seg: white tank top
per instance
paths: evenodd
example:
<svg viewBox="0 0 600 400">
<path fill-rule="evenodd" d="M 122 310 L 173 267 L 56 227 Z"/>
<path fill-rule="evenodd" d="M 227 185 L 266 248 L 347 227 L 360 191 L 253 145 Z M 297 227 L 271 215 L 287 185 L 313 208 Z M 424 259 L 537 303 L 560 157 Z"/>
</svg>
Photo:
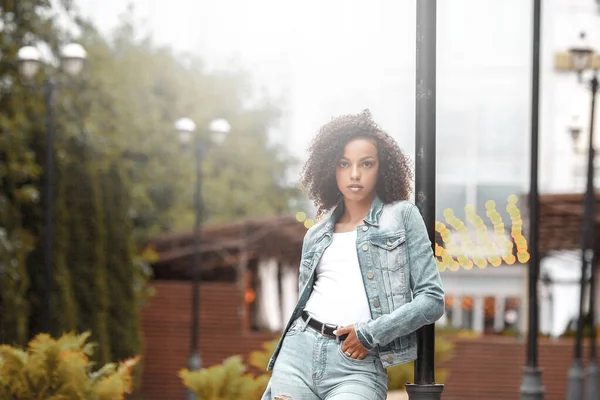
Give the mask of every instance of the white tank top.
<svg viewBox="0 0 600 400">
<path fill-rule="evenodd" d="M 356 242 L 357 234 L 355 230 L 350 232 L 338 233 L 333 233 L 333 240 L 329 247 L 324 252 L 316 269 L 316 278 L 311 295 L 305 307 L 305 311 L 309 313 L 312 317 L 320 322 L 342 326 L 350 325 L 355 323 L 369 321 L 371 317 L 369 306 L 361 274 L 356 248 Z"/>
</svg>

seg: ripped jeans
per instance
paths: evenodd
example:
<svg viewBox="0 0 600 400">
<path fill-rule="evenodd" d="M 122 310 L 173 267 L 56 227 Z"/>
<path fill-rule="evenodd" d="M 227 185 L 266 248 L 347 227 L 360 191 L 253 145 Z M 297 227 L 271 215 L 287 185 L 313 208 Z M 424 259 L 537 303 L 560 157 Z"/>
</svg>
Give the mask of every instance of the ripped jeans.
<svg viewBox="0 0 600 400">
<path fill-rule="evenodd" d="M 380 360 L 372 350 L 363 360 L 358 360 L 347 357 L 341 350 L 341 341 L 325 336 L 309 327 L 302 319 L 298 318 L 292 325 L 286 334 L 281 349 L 274 366 L 271 380 L 261 400 L 385 400 L 387 396 L 387 390 L 388 378 L 387 373 Z"/>
</svg>

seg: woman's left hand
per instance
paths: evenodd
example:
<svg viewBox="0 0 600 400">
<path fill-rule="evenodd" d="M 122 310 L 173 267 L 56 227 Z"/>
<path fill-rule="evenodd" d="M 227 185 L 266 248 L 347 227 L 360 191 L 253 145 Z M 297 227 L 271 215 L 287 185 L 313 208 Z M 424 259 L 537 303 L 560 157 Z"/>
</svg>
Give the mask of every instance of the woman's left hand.
<svg viewBox="0 0 600 400">
<path fill-rule="evenodd" d="M 354 326 L 350 325 L 342 328 L 338 328 L 334 333 L 338 336 L 348 334 L 347 338 L 343 341 L 342 346 L 342 351 L 349 357 L 354 359 L 361 360 L 368 354 L 368 350 L 363 347 L 358 339 L 355 331 Z"/>
</svg>

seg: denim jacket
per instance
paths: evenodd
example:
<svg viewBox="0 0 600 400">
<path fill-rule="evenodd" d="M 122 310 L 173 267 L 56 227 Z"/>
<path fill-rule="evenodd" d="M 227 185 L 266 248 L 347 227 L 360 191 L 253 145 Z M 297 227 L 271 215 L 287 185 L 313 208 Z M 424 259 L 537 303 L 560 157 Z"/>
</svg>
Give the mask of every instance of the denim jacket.
<svg viewBox="0 0 600 400">
<path fill-rule="evenodd" d="M 360 342 L 368 351 L 377 347 L 384 368 L 414 360 L 417 356 L 416 330 L 425 325 L 435 323 L 444 313 L 444 293 L 431 245 L 422 216 L 415 205 L 406 201 L 385 204 L 376 196 L 362 225 L 357 227 L 356 250 L 372 318 L 370 321 L 353 325 Z M 331 243 L 335 224 L 343 212 L 343 202 L 327 218 L 310 228 L 304 237 L 299 275 L 299 299 L 275 351 L 268 364 L 267 370 L 272 370 L 286 333 L 293 321 L 300 316 L 311 294 L 316 274 L 316 268 L 324 252 Z"/>
</svg>

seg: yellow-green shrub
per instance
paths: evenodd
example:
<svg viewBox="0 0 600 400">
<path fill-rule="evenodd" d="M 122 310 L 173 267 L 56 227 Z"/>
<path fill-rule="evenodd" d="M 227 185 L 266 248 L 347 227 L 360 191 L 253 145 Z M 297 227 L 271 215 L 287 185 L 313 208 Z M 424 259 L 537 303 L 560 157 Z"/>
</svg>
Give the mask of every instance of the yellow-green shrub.
<svg viewBox="0 0 600 400">
<path fill-rule="evenodd" d="M 272 373 L 271 371 L 266 371 L 269 361 L 277 346 L 279 341 L 279 339 L 263 343 L 262 349 L 254 351 L 249 354 L 249 364 L 260 372 L 265 374 L 270 377 Z"/>
<path fill-rule="evenodd" d="M 269 376 L 265 375 L 259 377 L 255 377 L 248 373 L 241 356 L 233 356 L 226 359 L 222 364 L 214 366 L 197 371 L 190 371 L 186 369 L 180 371 L 179 376 L 183 381 L 184 385 L 195 393 L 198 400 L 222 400 L 259 399 L 264 391 L 268 382 Z"/>
<path fill-rule="evenodd" d="M 93 364 L 90 360 L 95 345 L 88 342 L 89 332 L 78 335 L 66 334 L 56 340 L 46 334 L 40 334 L 31 340 L 25 351 L 8 345 L 0 345 L 0 399 L 12 400 L 123 400 L 132 390 L 132 371 L 139 361 L 139 357 L 131 358 L 118 364 L 110 363 L 93 372 Z"/>
</svg>

